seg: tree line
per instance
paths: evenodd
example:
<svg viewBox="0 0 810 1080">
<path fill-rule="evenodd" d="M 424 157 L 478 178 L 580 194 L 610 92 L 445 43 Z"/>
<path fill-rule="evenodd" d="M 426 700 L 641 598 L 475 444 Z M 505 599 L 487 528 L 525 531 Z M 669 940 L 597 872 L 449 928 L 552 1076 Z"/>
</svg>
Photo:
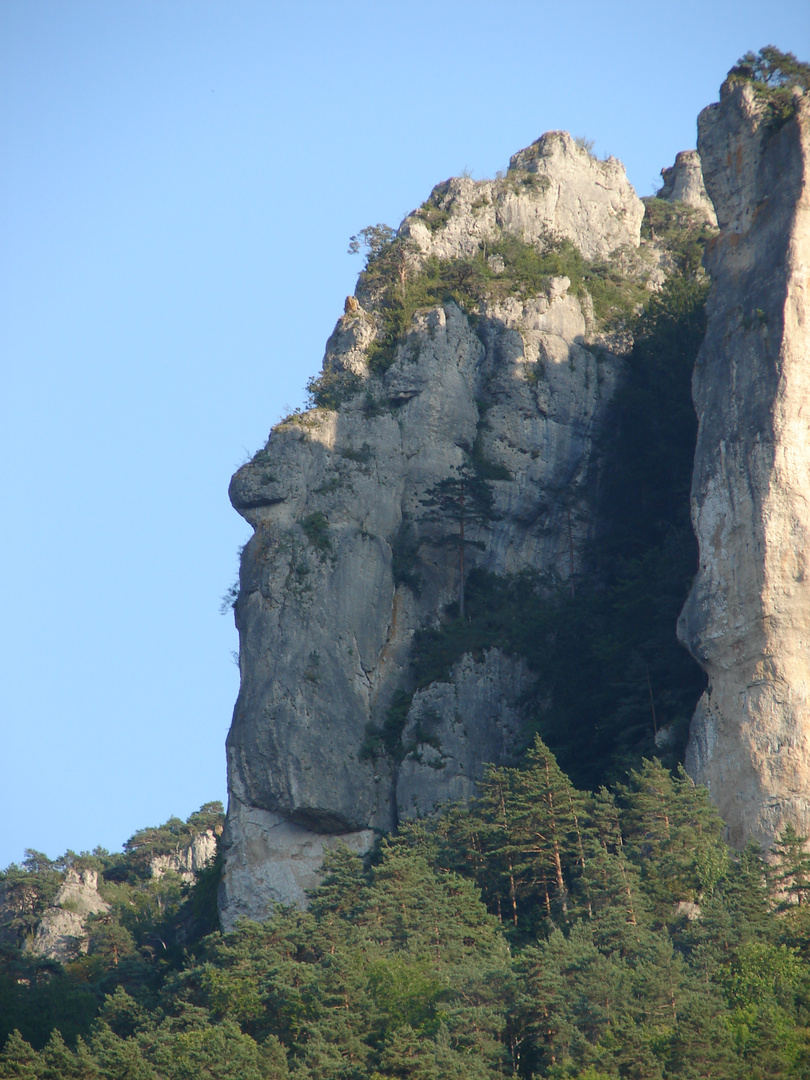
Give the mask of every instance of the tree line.
<svg viewBox="0 0 810 1080">
<path fill-rule="evenodd" d="M 46 970 L 18 956 L 0 981 L 0 1016 L 16 1020 L 0 1055 L 0 1077 L 167 1080 L 203 1077 L 278 1080 L 486 1080 L 497 1077 L 665 1080 L 696 1077 L 777 1079 L 810 1076 L 810 917 L 810 863 L 803 839 L 787 829 L 768 862 L 752 847 L 739 854 L 725 846 L 722 822 L 701 787 L 648 759 L 621 784 L 589 793 L 574 786 L 538 737 L 521 768 L 490 768 L 473 802 L 406 826 L 365 861 L 345 848 L 330 855 L 307 911 L 276 906 L 264 923 L 242 923 L 231 934 L 205 933 L 160 957 L 141 949 L 91 971 L 82 961 Z"/>
</svg>

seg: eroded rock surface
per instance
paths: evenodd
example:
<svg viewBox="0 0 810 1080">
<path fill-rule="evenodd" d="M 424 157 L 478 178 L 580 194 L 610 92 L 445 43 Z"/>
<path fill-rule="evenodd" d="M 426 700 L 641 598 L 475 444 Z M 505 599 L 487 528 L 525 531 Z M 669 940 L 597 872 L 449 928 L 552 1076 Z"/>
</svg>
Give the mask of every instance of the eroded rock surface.
<svg viewBox="0 0 810 1080">
<path fill-rule="evenodd" d="M 452 302 L 418 310 L 389 367 L 369 365 L 369 350 L 380 331 L 379 291 L 364 275 L 327 345 L 323 374 L 355 380 L 336 408 L 314 408 L 274 427 L 267 446 L 235 474 L 229 491 L 234 506 L 255 528 L 242 556 L 240 592 L 235 610 L 240 636 L 241 687 L 228 740 L 229 796 L 220 915 L 226 928 L 240 915 L 261 919 L 271 901 L 302 903 L 325 850 L 341 839 L 362 851 L 402 817 L 429 813 L 445 799 L 466 796 L 488 761 L 511 761 L 522 740 L 520 699 L 530 677 L 524 667 L 494 650 L 462 661 L 436 683 L 418 688 L 408 710 L 398 755 L 374 750 L 398 691 L 409 690 L 411 645 L 417 629 L 436 626 L 459 593 L 459 555 L 425 505 L 437 484 L 468 466 L 487 479 L 494 503 L 488 519 L 470 526 L 468 564 L 503 576 L 530 569 L 562 583 L 579 573 L 592 507 L 595 439 L 624 366 L 619 345 L 600 333 L 589 298 L 561 274 L 549 279 L 540 293 L 482 301 L 473 319 Z M 486 258 L 489 244 L 506 233 L 540 246 L 552 239 L 574 241 L 586 258 L 613 257 L 643 276 L 639 231 L 643 209 L 617 161 L 599 162 L 563 133 L 551 133 L 514 158 L 506 177 L 493 181 L 452 180 L 436 188 L 428 203 L 406 219 L 398 235 L 409 242 L 403 273 L 418 274 L 426 259 Z"/>
<path fill-rule="evenodd" d="M 87 916 L 103 913 L 109 909 L 109 904 L 97 893 L 98 875 L 95 870 L 68 870 L 50 908 L 45 911 L 37 927 L 35 936 L 28 949 L 35 955 L 52 959 L 64 963 L 87 951 L 88 945 Z"/>
<path fill-rule="evenodd" d="M 488 762 L 515 764 L 515 749 L 521 745 L 521 700 L 534 681 L 524 662 L 504 655 L 497 649 L 489 649 L 480 660 L 467 654 L 453 669 L 446 681 L 438 681 L 413 695 L 402 740 L 407 753 L 399 768 L 396 791 L 397 806 L 400 819 L 422 816 L 449 801 L 466 801 L 475 794 L 475 781 L 481 777 L 481 764 Z"/>
<path fill-rule="evenodd" d="M 435 188 L 428 203 L 403 221 L 402 233 L 414 239 L 423 253 L 441 258 L 467 257 L 480 252 L 483 243 L 505 233 L 531 242 L 551 237 L 571 241 L 586 259 L 605 259 L 623 247 L 638 249 L 644 208 L 627 178 L 622 164 L 617 159 L 599 160 L 564 131 L 548 132 L 529 147 L 512 156 L 505 178 L 489 181 L 475 181 L 467 177 L 453 178 Z M 435 228 L 435 218 L 444 219 L 440 228 Z"/>
<path fill-rule="evenodd" d="M 748 85 L 726 83 L 719 102 L 700 114 L 698 144 L 706 183 L 722 231 L 706 257 L 712 281 L 707 334 L 694 372 L 693 391 L 700 426 L 693 482 L 693 518 L 700 547 L 700 568 L 680 622 L 680 636 L 709 675 L 709 686 L 693 718 L 686 766 L 697 781 L 706 784 L 728 825 L 731 841 L 741 846 L 749 837 L 767 846 L 788 822 L 804 836 L 810 832 L 810 583 L 807 568 L 810 511 L 810 357 L 808 291 L 810 284 L 810 197 L 808 193 L 808 159 L 810 155 L 810 99 L 797 95 L 797 115 L 775 131 L 764 103 Z"/>
<path fill-rule="evenodd" d="M 160 878 L 167 872 L 175 873 L 189 884 L 193 884 L 198 873 L 207 867 L 216 856 L 217 846 L 217 836 L 214 830 L 209 829 L 193 836 L 190 843 L 178 846 L 174 853 L 156 856 L 149 862 L 152 877 Z"/>
<path fill-rule="evenodd" d="M 713 205 L 705 187 L 700 156 L 696 150 L 678 152 L 673 166 L 662 170 L 663 185 L 657 196 L 670 202 L 681 202 L 698 210 L 711 226 L 717 226 L 717 217 Z"/>
</svg>

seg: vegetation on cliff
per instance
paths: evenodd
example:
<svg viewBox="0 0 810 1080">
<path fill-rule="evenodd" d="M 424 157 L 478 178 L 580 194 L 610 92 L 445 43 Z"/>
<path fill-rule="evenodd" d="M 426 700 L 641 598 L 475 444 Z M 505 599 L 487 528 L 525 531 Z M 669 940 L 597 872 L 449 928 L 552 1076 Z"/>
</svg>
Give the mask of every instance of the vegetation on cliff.
<svg viewBox="0 0 810 1080">
<path fill-rule="evenodd" d="M 772 127 L 778 128 L 792 118 L 796 109 L 794 90 L 806 92 L 810 89 L 810 64 L 799 61 L 793 53 L 784 53 L 771 44 L 755 53 L 747 52 L 729 72 L 728 81 L 732 84 L 742 82 L 752 86 L 757 96 L 766 106 Z"/>
<path fill-rule="evenodd" d="M 69 851 L 54 861 L 39 851 L 28 850 L 22 866 L 13 864 L 0 873 L 0 1033 L 3 1038 L 17 1022 L 24 1029 L 27 1022 L 56 1024 L 67 1038 L 73 1038 L 96 1012 L 98 995 L 106 990 L 113 972 L 113 985 L 131 980 L 143 986 L 154 986 L 161 980 L 160 971 L 180 958 L 185 943 L 210 932 L 218 925 L 215 900 L 220 868 L 216 860 L 189 885 L 172 866 L 172 860 L 203 834 L 221 834 L 224 816 L 221 802 L 207 803 L 185 821 L 175 817 L 160 826 L 137 831 L 117 854 L 98 847 L 91 853 Z M 98 896 L 106 910 L 84 917 L 84 938 L 73 941 L 71 961 L 64 967 L 47 956 L 37 956 L 33 950 L 38 925 L 52 906 L 67 873 L 90 870 L 97 874 Z M 14 986 L 26 987 L 17 1012 Z"/>
<path fill-rule="evenodd" d="M 711 231 L 698 213 L 649 199 L 643 235 L 663 247 L 671 275 L 656 293 L 625 266 L 588 263 L 568 240 L 532 245 L 507 235 L 468 258 L 414 260 L 409 241 L 378 225 L 352 239 L 370 252 L 363 278 L 379 333 L 367 356 L 372 373 L 383 374 L 406 341 L 415 311 L 450 299 L 476 323 L 489 303 L 544 292 L 554 277 L 567 276 L 573 294 L 592 299 L 597 325 L 632 335 L 626 378 L 613 399 L 598 467 L 599 514 L 582 569 L 562 583 L 535 572 L 506 578 L 475 570 L 465 579 L 465 523 L 491 514 L 489 483 L 510 478 L 472 448 L 468 472 L 437 482 L 421 501 L 428 524 L 447 527 L 432 544 L 451 548 L 460 566 L 458 603 L 415 635 L 407 680 L 381 729 L 370 727 L 364 756 L 403 760 L 405 723 L 414 691 L 444 678 L 459 658 L 495 647 L 522 660 L 538 680 L 525 702 L 527 752 L 521 767 L 489 767 L 472 802 L 402 828 L 364 861 L 343 848 L 329 855 L 307 911 L 275 906 L 264 923 L 243 923 L 224 936 L 216 930 L 217 861 L 187 887 L 172 871 L 152 877 L 152 865 L 204 830 L 219 831 L 222 807 L 211 803 L 187 820 L 137 832 L 119 856 L 100 849 L 52 861 L 38 851 L 0 875 L 0 1077 L 172 1080 L 205 1077 L 239 1080 L 480 1080 L 508 1076 L 554 1080 L 670 1080 L 810 1077 L 810 866 L 805 838 L 786 828 L 766 863 L 758 850 L 730 851 L 717 812 L 679 766 L 688 721 L 705 679 L 675 640 L 675 624 L 697 562 L 688 504 L 696 425 L 688 383 L 705 327 L 706 282 L 699 263 Z M 87 939 L 64 964 L 31 955 L 30 940 L 68 871 L 95 870 L 107 909 L 87 918 Z M 779 125 L 789 118 L 794 89 L 808 89 L 808 67 L 770 47 L 744 57 L 729 77 L 752 84 Z M 358 375 L 328 371 L 308 385 L 313 405 L 333 410 L 362 390 Z M 405 522 L 393 550 L 395 582 L 419 594 L 418 548 Z M 318 509 L 298 521 L 306 541 L 325 564 L 334 549 L 329 519 Z M 431 199 L 416 214 L 435 234 L 450 212 Z M 312 650 L 302 678 L 319 684 L 322 658 Z M 369 446 L 343 454 L 365 462 Z"/>
</svg>

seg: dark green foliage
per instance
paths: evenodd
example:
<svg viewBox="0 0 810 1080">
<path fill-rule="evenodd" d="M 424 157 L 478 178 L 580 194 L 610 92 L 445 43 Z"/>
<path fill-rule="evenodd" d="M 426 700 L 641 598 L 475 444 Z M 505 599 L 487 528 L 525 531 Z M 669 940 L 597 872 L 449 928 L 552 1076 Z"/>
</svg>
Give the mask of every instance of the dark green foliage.
<svg viewBox="0 0 810 1080">
<path fill-rule="evenodd" d="M 396 235 L 395 230 L 383 223 L 376 224 L 378 225 L 365 227 L 357 234 L 351 237 L 348 250 L 348 254 L 357 254 L 364 250 L 367 262 L 377 258 L 392 242 Z"/>
<path fill-rule="evenodd" d="M 323 511 L 315 511 L 302 518 L 300 524 L 308 541 L 320 554 L 322 559 L 332 550 L 332 542 L 330 537 L 328 521 Z"/>
<path fill-rule="evenodd" d="M 442 260 L 431 258 L 420 261 L 418 273 L 412 272 L 408 259 L 408 241 L 396 237 L 372 255 L 361 278 L 362 286 L 376 292 L 380 332 L 367 352 L 371 371 L 382 372 L 393 362 L 398 345 L 406 343 L 415 311 L 449 302 L 455 303 L 473 317 L 484 299 L 496 302 L 509 296 L 530 297 L 547 292 L 553 277 L 567 276 L 576 295 L 586 290 L 592 295 L 596 318 L 609 326 L 625 324 L 646 294 L 640 282 L 631 280 L 608 264 L 586 263 L 571 241 L 547 239 L 543 251 L 513 235 L 503 234 L 497 241 L 482 248 L 480 255 L 464 259 Z M 497 273 L 488 260 L 490 256 L 500 256 L 504 269 Z"/>
<path fill-rule="evenodd" d="M 794 53 L 783 53 L 771 44 L 755 53 L 747 52 L 731 70 L 728 77 L 730 82 L 743 81 L 752 86 L 760 99 L 766 104 L 770 118 L 770 124 L 773 129 L 778 129 L 795 115 L 796 107 L 793 90 L 797 89 L 806 92 L 810 89 L 810 64 L 798 61 Z"/>
<path fill-rule="evenodd" d="M 427 201 L 417 209 L 416 214 L 428 227 L 433 232 L 437 231 L 446 224 L 450 216 L 450 207 L 442 207 L 440 203 L 442 198 L 447 192 L 448 185 L 446 181 L 436 187 Z"/>
<path fill-rule="evenodd" d="M 525 702 L 527 715 L 577 782 L 592 786 L 618 779 L 661 745 L 672 766 L 682 753 L 689 721 L 706 679 L 676 639 L 675 626 L 697 566 L 697 549 L 690 522 L 689 499 L 697 424 L 691 400 L 691 371 L 705 331 L 706 284 L 698 260 L 711 232 L 688 211 L 654 200 L 648 205 L 648 226 L 667 245 L 680 269 L 659 293 L 648 296 L 644 312 L 634 320 L 634 342 L 626 379 L 615 397 L 600 455 L 600 534 L 595 538 L 583 579 L 559 588 L 552 582 L 526 576 L 516 581 L 500 581 L 475 571 L 459 577 L 464 613 L 448 610 L 442 626 L 416 632 L 407 687 L 413 689 L 445 677 L 465 652 L 479 653 L 493 645 L 524 658 L 538 676 L 538 699 Z M 566 272 L 574 284 L 586 284 L 589 271 L 573 248 L 562 245 L 541 253 L 513 238 L 505 238 L 497 251 L 505 256 L 506 269 L 499 279 L 507 290 L 537 292 L 552 273 Z M 454 264 L 455 301 L 470 304 L 491 272 L 482 259 Z M 484 490 L 488 481 L 507 478 L 506 470 L 485 460 L 479 436 L 471 457 L 472 470 Z M 396 583 L 415 583 L 415 542 L 409 539 L 395 555 Z M 406 282 L 406 298 L 429 283 L 432 300 L 449 283 L 438 263 L 416 280 Z M 443 513 L 438 501 L 443 496 L 447 514 L 460 508 L 459 491 L 435 492 L 430 512 L 437 520 Z M 461 564 L 460 524 L 441 533 L 442 544 L 458 546 Z M 372 731 L 366 748 L 379 753 L 386 742 Z M 555 513 L 566 514 L 562 501 Z"/>
<path fill-rule="evenodd" d="M 16 952 L 9 951 L 0 956 L 0 1046 L 16 1028 L 26 1040 L 39 1049 L 43 1046 L 55 1027 L 70 1041 L 88 1031 L 98 1011 L 99 995 L 91 988 L 52 962 L 34 961 Z"/>
<path fill-rule="evenodd" d="M 384 752 L 396 761 L 402 761 L 406 751 L 402 743 L 402 735 L 406 725 L 408 713 L 413 696 L 412 692 L 398 689 L 387 709 L 382 727 L 371 724 L 367 725 L 364 741 L 360 753 L 360 760 L 369 760 Z"/>
<path fill-rule="evenodd" d="M 439 526 L 438 532 L 428 537 L 428 542 L 435 545 L 451 547 L 457 552 L 459 567 L 458 583 L 459 595 L 459 617 L 465 619 L 465 557 L 467 547 L 483 547 L 482 542 L 469 536 L 469 529 L 489 526 L 495 519 L 492 491 L 488 483 L 473 466 L 465 462 L 450 475 L 435 483 L 419 501 L 426 511 L 421 520 L 423 524 Z"/>
<path fill-rule="evenodd" d="M 403 520 L 392 542 L 392 574 L 395 585 L 405 585 L 418 597 L 421 592 L 420 562 L 418 552 L 418 544 L 415 538 L 412 525 L 409 521 Z"/>
<path fill-rule="evenodd" d="M 308 911 L 276 908 L 264 924 L 242 923 L 230 935 L 211 934 L 170 969 L 157 987 L 143 969 L 125 985 L 111 959 L 108 986 L 83 984 L 74 972 L 42 967 L 40 992 L 26 1014 L 12 994 L 22 969 L 7 960 L 0 981 L 0 1015 L 5 1023 L 0 1076 L 44 1080 L 194 1080 L 206 1077 L 222 1080 L 490 1080 L 511 1075 L 529 1080 L 744 1080 L 793 1080 L 810 1075 L 808 935 L 778 892 L 768 893 L 766 869 L 757 851 L 731 854 L 722 842 L 722 823 L 700 788 L 648 760 L 615 792 L 588 793 L 575 788 L 539 739 L 520 768 L 492 768 L 471 804 L 404 827 L 366 862 L 343 847 L 329 854 Z M 788 832 L 778 846 L 780 865 L 791 868 L 791 888 L 807 860 L 798 838 Z"/>
<path fill-rule="evenodd" d="M 652 299 L 639 322 L 627 379 L 616 396 L 602 455 L 605 465 L 601 482 L 601 531 L 591 554 L 591 573 L 572 590 L 525 575 L 511 582 L 473 571 L 466 584 L 466 621 L 449 616 L 440 628 L 418 631 L 412 649 L 412 680 L 416 687 L 445 677 L 464 652 L 479 653 L 492 645 L 524 658 L 538 676 L 538 699 L 526 702 L 526 711 L 576 781 L 591 787 L 621 777 L 628 768 L 656 751 L 656 735 L 662 733 L 674 764 L 685 743 L 688 722 L 706 682 L 702 672 L 676 640 L 675 625 L 696 568 L 697 552 L 689 515 L 689 494 L 697 424 L 691 401 L 691 369 L 705 329 L 705 285 L 698 278 L 677 277 Z"/>
<path fill-rule="evenodd" d="M 319 376 L 313 377 L 307 382 L 306 387 L 308 396 L 307 407 L 311 408 L 320 407 L 333 410 L 339 409 L 345 402 L 359 393 L 362 388 L 362 381 L 357 375 L 350 371 L 325 371 Z"/>
<path fill-rule="evenodd" d="M 207 830 L 221 832 L 224 814 L 221 802 L 206 803 L 184 822 L 174 817 L 160 827 L 138 830 L 117 855 L 98 848 L 92 853 L 69 853 L 52 862 L 38 852 L 26 859 L 26 869 L 11 867 L 0 876 L 5 902 L 21 891 L 32 919 L 22 927 L 4 917 L 2 930 L 9 943 L 0 956 L 0 1045 L 15 1027 L 37 1049 L 43 1048 L 53 1029 L 58 1029 L 72 1047 L 78 1037 L 88 1035 L 105 995 L 125 986 L 140 999 L 153 1003 L 167 974 L 183 962 L 185 951 L 218 926 L 216 895 L 221 874 L 221 862 L 218 857 L 189 888 L 170 870 L 157 879 L 151 876 L 150 860 L 176 851 Z M 88 950 L 64 965 L 36 958 L 24 951 L 25 941 L 57 891 L 64 870 L 89 868 L 99 871 L 99 892 L 110 905 L 109 911 L 87 918 Z"/>
<path fill-rule="evenodd" d="M 578 637 L 590 689 L 576 702 L 567 694 L 564 722 L 542 727 L 567 769 L 580 754 L 576 744 L 592 725 L 596 741 L 594 756 L 608 754 L 614 759 L 614 779 L 635 753 L 653 753 L 655 735 L 665 727 L 676 753 L 683 746 L 687 722 L 706 683 L 702 672 L 675 640 L 675 624 L 697 566 L 697 548 L 691 526 L 689 500 L 697 423 L 691 400 L 691 370 L 705 331 L 706 285 L 696 278 L 673 277 L 651 301 L 639 323 L 626 382 L 617 394 L 602 451 L 606 463 L 601 480 L 601 533 L 597 538 L 593 558 L 601 589 L 580 587 L 561 624 L 563 649 L 552 649 L 555 660 L 565 664 L 569 644 Z M 598 784 L 606 774 L 592 769 L 578 774 L 581 783 Z"/>
<path fill-rule="evenodd" d="M 642 224 L 642 237 L 663 244 L 679 272 L 693 279 L 699 273 L 706 244 L 718 231 L 708 223 L 701 211 L 680 202 L 672 202 L 656 197 L 650 197 L 643 200 L 645 205 L 645 214 Z"/>
<path fill-rule="evenodd" d="M 144 869 L 153 858 L 172 853 L 179 847 L 190 843 L 194 837 L 210 828 L 221 829 L 224 810 L 221 802 L 216 801 L 205 804 L 185 822 L 175 817 L 158 827 L 148 828 L 137 831 L 124 845 L 128 865 Z"/>
<path fill-rule="evenodd" d="M 564 587 L 530 574 L 507 580 L 461 566 L 459 606 L 450 605 L 442 625 L 415 634 L 407 686 L 391 700 L 382 727 L 369 729 L 362 756 L 403 760 L 403 733 L 416 688 L 446 677 L 458 658 L 494 647 L 524 659 L 538 678 L 538 692 L 523 702 L 532 727 L 541 731 L 519 768 L 490 768 L 471 804 L 404 827 L 365 862 L 344 848 L 330 854 L 308 911 L 277 908 L 263 925 L 244 923 L 227 936 L 215 931 L 219 859 L 188 890 L 171 872 L 151 879 L 150 861 L 223 822 L 221 804 L 134 834 L 122 854 L 70 852 L 53 862 L 37 851 L 0 876 L 5 911 L 0 966 L 0 1077 L 64 1080 L 489 1080 L 510 1075 L 531 1080 L 792 1080 L 810 1076 L 810 865 L 805 838 L 785 829 L 767 867 L 758 851 L 729 852 L 716 811 L 676 764 L 678 747 L 704 680 L 674 639 L 674 624 L 696 563 L 687 502 L 695 434 L 688 379 L 705 324 L 699 256 L 710 232 L 687 211 L 650 199 L 644 228 L 667 246 L 680 272 L 636 319 L 640 287 L 608 266 L 587 265 L 570 245 L 548 244 L 543 252 L 509 238 L 474 259 L 428 264 L 410 278 L 408 242 L 380 224 L 351 239 L 369 252 L 365 283 L 377 291 L 381 336 L 370 354 L 377 371 L 391 362 L 417 308 L 451 300 L 473 315 L 482 298 L 542 293 L 552 275 L 567 274 L 575 292 L 590 291 L 603 325 L 634 326 L 635 344 L 601 455 L 602 532 L 589 555 L 586 574 Z M 69 868 L 96 868 L 110 911 L 89 921 L 89 951 L 65 966 L 37 961 L 21 950 Z M 509 479 L 503 467 L 486 459 L 479 439 L 463 476 L 450 477 L 426 495 L 424 524 L 436 543 L 465 552 L 465 525 L 484 527 L 491 518 L 490 482 Z M 730 76 L 752 82 L 778 124 L 788 117 L 791 88 L 808 86 L 808 67 L 772 48 L 745 57 Z M 420 582 L 416 525 L 405 521 L 391 548 L 395 583 L 418 593 Z M 311 404 L 334 409 L 360 388 L 350 380 L 324 376 L 310 383 Z M 326 516 L 315 512 L 299 523 L 323 560 L 333 546 Z M 440 228 L 449 214 L 440 186 L 420 213 L 429 227 Z M 416 739 L 436 747 L 435 715 L 417 717 Z M 656 735 L 664 732 L 672 748 L 664 765 L 652 758 Z M 344 455 L 365 468 L 371 453 L 365 445 Z M 317 682 L 321 657 L 311 652 L 306 678 Z M 497 275 L 486 259 L 500 254 L 505 270 Z M 515 173 L 507 182 L 525 186 L 532 178 Z"/>
<path fill-rule="evenodd" d="M 372 452 L 368 443 L 364 442 L 360 449 L 355 449 L 349 448 L 341 451 L 342 457 L 360 464 L 366 464 L 371 460 Z"/>
<path fill-rule="evenodd" d="M 780 835 L 774 847 L 775 864 L 772 873 L 772 879 L 777 887 L 783 894 L 781 904 L 782 910 L 790 910 L 794 904 L 798 907 L 807 906 L 810 902 L 810 854 L 807 850 L 808 837 L 798 835 L 793 825 L 787 825 Z"/>
</svg>

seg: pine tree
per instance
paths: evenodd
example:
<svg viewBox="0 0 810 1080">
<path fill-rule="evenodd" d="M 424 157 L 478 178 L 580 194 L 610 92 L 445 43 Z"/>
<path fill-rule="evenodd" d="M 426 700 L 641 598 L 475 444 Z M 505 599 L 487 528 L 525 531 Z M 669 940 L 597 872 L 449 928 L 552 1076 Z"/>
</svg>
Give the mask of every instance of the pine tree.
<svg viewBox="0 0 810 1080">
<path fill-rule="evenodd" d="M 22 1038 L 19 1031 L 15 1029 L 10 1035 L 0 1055 L 0 1079 L 7 1080 L 13 1078 L 21 1080 L 40 1080 L 43 1074 L 44 1064 L 40 1056 L 27 1041 Z"/>
<path fill-rule="evenodd" d="M 640 871 L 645 888 L 656 906 L 660 918 L 671 918 L 678 901 L 694 902 L 713 889 L 728 869 L 728 851 L 722 839 L 724 825 L 704 788 L 698 788 L 682 769 L 674 778 L 658 761 L 645 760 L 640 769 L 631 771 L 629 785 L 620 787 L 621 818 L 628 854 Z"/>
<path fill-rule="evenodd" d="M 779 906 L 779 910 L 784 910 L 795 904 L 801 907 L 810 905 L 810 853 L 807 849 L 808 837 L 800 836 L 792 825 L 788 823 L 773 846 L 775 865 L 773 872 L 773 881 L 782 896 Z"/>
<path fill-rule="evenodd" d="M 465 619 L 465 554 L 468 547 L 482 548 L 484 544 L 469 537 L 469 529 L 476 527 L 485 527 L 494 520 L 492 491 L 488 482 L 478 477 L 473 467 L 465 461 L 461 466 L 455 467 L 452 474 L 433 485 L 419 502 L 428 512 L 421 517 L 423 522 L 441 526 L 444 531 L 431 539 L 431 543 L 456 549 L 458 553 L 459 577 L 458 593 L 459 599 L 459 618 Z"/>
</svg>

